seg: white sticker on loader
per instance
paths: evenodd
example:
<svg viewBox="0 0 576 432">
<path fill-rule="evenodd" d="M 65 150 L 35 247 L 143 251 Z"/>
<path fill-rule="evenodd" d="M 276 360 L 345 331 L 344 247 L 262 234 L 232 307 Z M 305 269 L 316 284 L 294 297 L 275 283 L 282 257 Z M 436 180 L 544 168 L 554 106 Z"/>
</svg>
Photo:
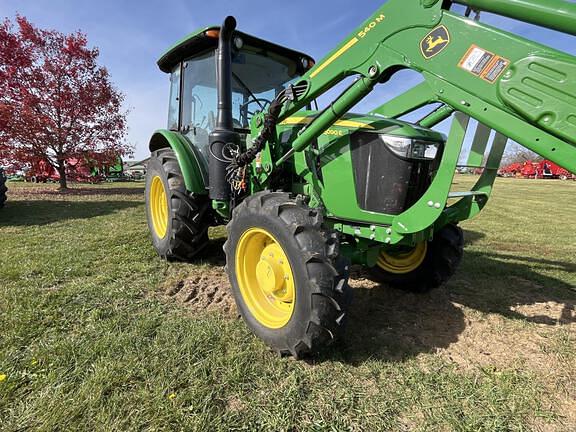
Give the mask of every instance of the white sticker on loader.
<svg viewBox="0 0 576 432">
<path fill-rule="evenodd" d="M 494 56 L 493 54 L 486 51 L 478 47 L 473 46 L 467 53 L 464 57 L 460 65 L 464 69 L 476 75 L 480 75 L 483 70 Z"/>
</svg>

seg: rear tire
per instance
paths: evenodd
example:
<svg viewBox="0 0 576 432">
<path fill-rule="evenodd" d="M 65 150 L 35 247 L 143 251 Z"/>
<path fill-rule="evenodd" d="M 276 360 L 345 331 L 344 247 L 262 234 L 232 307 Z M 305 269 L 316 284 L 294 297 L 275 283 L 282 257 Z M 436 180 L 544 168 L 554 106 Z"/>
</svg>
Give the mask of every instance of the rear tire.
<svg viewBox="0 0 576 432">
<path fill-rule="evenodd" d="M 208 245 L 208 231 L 210 216 L 210 202 L 207 196 L 191 194 L 186 189 L 183 176 L 175 154 L 169 147 L 152 152 L 147 169 L 145 194 L 148 225 L 151 233 L 154 247 L 161 258 L 169 260 L 190 261 Z"/>
<path fill-rule="evenodd" d="M 227 226 L 228 239 L 224 246 L 227 262 L 227 271 L 239 312 L 250 329 L 269 346 L 282 355 L 291 355 L 298 358 L 317 353 L 338 339 L 343 333 L 352 293 L 347 283 L 349 268 L 348 261 L 338 256 L 339 244 L 337 236 L 321 228 L 321 214 L 284 192 L 261 192 L 246 198 L 234 211 L 232 219 Z M 270 273 L 274 275 L 270 287 L 263 281 Z M 260 266 L 266 267 L 267 272 L 259 271 Z M 277 264 L 284 266 L 285 258 L 288 262 L 288 269 Z M 261 236 L 250 241 L 251 236 Z M 273 262 L 269 268 L 267 261 Z"/>
<path fill-rule="evenodd" d="M 426 293 L 444 284 L 453 276 L 461 261 L 463 254 L 464 240 L 463 231 L 456 225 L 450 223 L 435 233 L 433 241 L 428 242 L 426 254 L 421 264 L 415 269 L 406 273 L 393 273 L 385 270 L 377 264 L 369 270 L 373 280 L 390 285 L 396 288 L 418 293 Z"/>
<path fill-rule="evenodd" d="M 6 182 L 7 180 L 5 175 L 2 169 L 0 169 L 0 208 L 4 207 L 5 201 L 6 203 L 7 197 L 6 193 L 7 191 Z"/>
</svg>

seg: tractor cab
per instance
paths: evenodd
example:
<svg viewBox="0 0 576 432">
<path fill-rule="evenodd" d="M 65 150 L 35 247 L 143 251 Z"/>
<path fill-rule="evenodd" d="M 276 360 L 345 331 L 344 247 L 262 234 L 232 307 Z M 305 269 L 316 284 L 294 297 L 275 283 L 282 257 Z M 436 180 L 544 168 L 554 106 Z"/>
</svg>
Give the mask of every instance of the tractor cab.
<svg viewBox="0 0 576 432">
<path fill-rule="evenodd" d="M 206 163 L 209 158 L 209 135 L 216 127 L 218 107 L 218 86 L 222 84 L 217 76 L 217 57 L 220 28 L 215 26 L 202 29 L 184 38 L 164 53 L 158 62 L 159 69 L 170 74 L 171 84 L 168 123 L 168 129 L 184 134 L 203 155 Z M 305 54 L 265 41 L 236 30 L 231 45 L 231 77 L 230 88 L 232 95 L 232 121 L 234 129 L 243 139 L 249 131 L 250 120 L 255 113 L 263 111 L 280 92 L 314 65 L 314 60 Z"/>
</svg>

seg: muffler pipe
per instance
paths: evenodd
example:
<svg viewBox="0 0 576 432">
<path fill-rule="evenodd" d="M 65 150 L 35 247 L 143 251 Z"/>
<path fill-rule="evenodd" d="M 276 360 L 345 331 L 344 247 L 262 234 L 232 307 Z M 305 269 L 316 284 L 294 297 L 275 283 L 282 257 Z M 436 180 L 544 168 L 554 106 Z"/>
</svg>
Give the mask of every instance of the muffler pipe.
<svg viewBox="0 0 576 432">
<path fill-rule="evenodd" d="M 226 145 L 230 144 L 238 146 L 240 142 L 240 136 L 234 129 L 232 111 L 232 39 L 237 23 L 234 17 L 228 16 L 224 21 L 220 29 L 218 49 L 216 55 L 216 71 L 218 99 L 216 124 L 214 130 L 210 133 L 209 140 L 210 155 L 209 160 L 209 199 L 224 201 L 230 198 L 230 186 L 226 179 L 226 168 L 228 164 L 224 152 Z"/>
</svg>

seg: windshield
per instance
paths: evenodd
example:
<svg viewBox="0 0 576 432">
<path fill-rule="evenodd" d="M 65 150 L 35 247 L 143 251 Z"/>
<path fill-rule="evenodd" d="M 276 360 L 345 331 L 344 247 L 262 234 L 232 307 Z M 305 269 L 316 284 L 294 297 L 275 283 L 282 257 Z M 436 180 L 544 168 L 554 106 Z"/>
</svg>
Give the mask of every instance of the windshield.
<svg viewBox="0 0 576 432">
<path fill-rule="evenodd" d="M 296 64 L 294 61 L 281 57 L 274 56 L 269 52 L 267 56 L 249 51 L 241 51 L 234 56 L 232 62 L 233 96 L 233 112 L 238 115 L 242 127 L 249 127 L 249 121 L 254 113 L 265 109 L 282 90 L 299 77 Z"/>
<path fill-rule="evenodd" d="M 272 100 L 289 84 L 298 77 L 296 63 L 291 60 L 281 57 L 275 57 L 270 52 L 265 55 L 252 51 L 244 50 L 234 54 L 232 61 L 232 111 L 235 128 L 248 128 L 251 117 L 258 111 L 265 109 Z M 183 64 L 184 72 L 182 117 L 181 125 L 186 130 L 194 128 L 200 128 L 209 132 L 214 128 L 217 110 L 216 69 L 215 51 L 213 51 L 187 61 Z"/>
</svg>

